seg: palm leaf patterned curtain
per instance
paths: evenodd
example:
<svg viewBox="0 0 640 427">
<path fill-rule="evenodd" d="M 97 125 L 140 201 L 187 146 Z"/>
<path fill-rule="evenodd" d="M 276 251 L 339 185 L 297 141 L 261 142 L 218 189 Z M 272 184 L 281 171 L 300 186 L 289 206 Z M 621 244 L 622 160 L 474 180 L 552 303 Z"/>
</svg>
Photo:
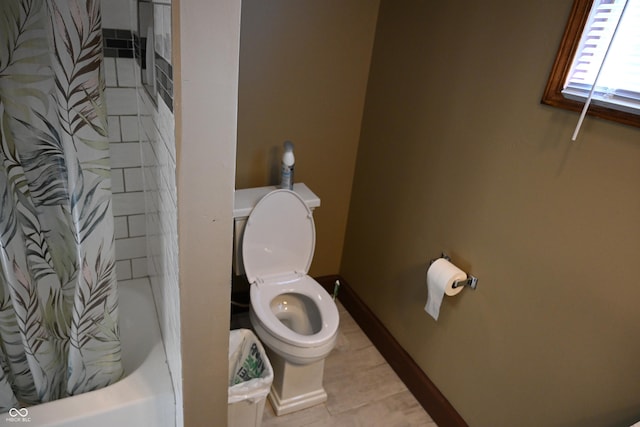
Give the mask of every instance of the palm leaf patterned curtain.
<svg viewBox="0 0 640 427">
<path fill-rule="evenodd" d="M 0 413 L 14 407 L 36 404 L 103 387 L 117 381 L 122 375 L 117 310 L 113 222 L 111 202 L 109 155 L 102 69 L 102 38 L 99 0 L 0 0 L 0 9 Z"/>
</svg>

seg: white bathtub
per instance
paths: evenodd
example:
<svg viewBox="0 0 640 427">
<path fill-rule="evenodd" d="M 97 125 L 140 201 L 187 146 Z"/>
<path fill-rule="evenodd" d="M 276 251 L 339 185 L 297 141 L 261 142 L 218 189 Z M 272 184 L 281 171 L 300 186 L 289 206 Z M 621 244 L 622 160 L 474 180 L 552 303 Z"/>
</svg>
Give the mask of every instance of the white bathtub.
<svg viewBox="0 0 640 427">
<path fill-rule="evenodd" d="M 104 427 L 125 426 L 148 427 L 175 427 L 175 407 L 174 396 L 149 281 L 145 280 L 126 281 L 119 284 L 119 316 L 121 336 L 123 365 L 126 375 L 122 380 L 103 389 L 27 408 L 29 414 L 23 419 L 18 420 L 10 418 L 9 413 L 0 414 L 0 425 L 54 427 Z"/>
</svg>

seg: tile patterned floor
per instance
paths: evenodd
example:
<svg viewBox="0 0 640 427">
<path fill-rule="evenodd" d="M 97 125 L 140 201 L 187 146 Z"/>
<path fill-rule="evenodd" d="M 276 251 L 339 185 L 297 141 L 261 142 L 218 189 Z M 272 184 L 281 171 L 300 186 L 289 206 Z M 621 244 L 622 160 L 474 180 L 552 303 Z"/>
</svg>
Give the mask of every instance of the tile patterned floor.
<svg viewBox="0 0 640 427">
<path fill-rule="evenodd" d="M 340 328 L 336 346 L 325 362 L 324 386 L 329 398 L 324 404 L 283 416 L 276 417 L 267 400 L 263 418 L 262 427 L 300 427 L 304 426 L 317 427 L 327 426 L 348 427 L 438 427 L 415 399 L 342 305 L 338 304 L 340 316 Z"/>
</svg>

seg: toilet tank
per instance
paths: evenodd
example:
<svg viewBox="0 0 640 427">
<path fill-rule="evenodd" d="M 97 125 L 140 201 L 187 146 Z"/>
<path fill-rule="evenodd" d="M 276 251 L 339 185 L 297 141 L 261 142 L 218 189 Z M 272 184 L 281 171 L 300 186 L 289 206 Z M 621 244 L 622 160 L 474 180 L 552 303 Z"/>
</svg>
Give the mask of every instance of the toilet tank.
<svg viewBox="0 0 640 427">
<path fill-rule="evenodd" d="M 235 190 L 233 215 L 234 219 L 233 265 L 233 270 L 235 275 L 241 275 L 245 274 L 242 259 L 242 253 L 241 246 L 244 229 L 246 221 L 254 207 L 265 195 L 274 190 L 278 189 L 277 185 L 261 187 Z M 304 183 L 294 183 L 293 189 L 305 202 L 308 207 L 312 211 L 321 204 L 320 198 L 313 193 Z"/>
</svg>

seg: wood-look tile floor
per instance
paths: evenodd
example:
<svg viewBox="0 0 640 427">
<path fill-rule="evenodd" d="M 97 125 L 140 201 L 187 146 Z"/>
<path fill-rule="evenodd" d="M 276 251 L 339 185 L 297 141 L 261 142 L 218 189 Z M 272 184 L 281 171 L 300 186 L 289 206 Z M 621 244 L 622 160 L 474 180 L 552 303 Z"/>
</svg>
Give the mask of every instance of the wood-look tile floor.
<svg viewBox="0 0 640 427">
<path fill-rule="evenodd" d="M 338 303 L 340 318 L 340 326 L 336 346 L 325 361 L 324 386 L 329 398 L 326 402 L 308 409 L 277 417 L 267 400 L 262 423 L 262 427 L 298 427 L 307 426 L 320 427 L 325 426 L 352 427 L 437 427 L 436 423 L 431 419 L 373 345 L 342 305 Z"/>
</svg>

